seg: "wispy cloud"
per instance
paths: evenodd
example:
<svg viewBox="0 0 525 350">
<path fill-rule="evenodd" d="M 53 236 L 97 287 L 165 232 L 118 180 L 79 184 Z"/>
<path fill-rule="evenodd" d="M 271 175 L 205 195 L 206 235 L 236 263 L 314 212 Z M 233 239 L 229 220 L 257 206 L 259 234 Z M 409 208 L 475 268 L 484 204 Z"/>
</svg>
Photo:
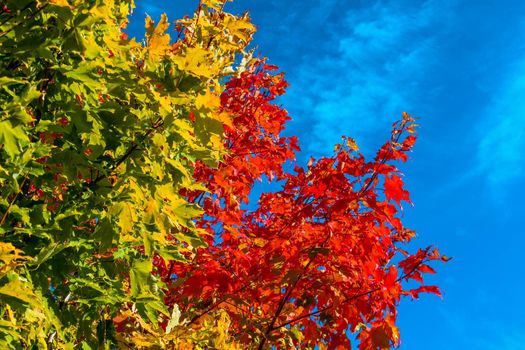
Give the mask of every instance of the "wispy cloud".
<svg viewBox="0 0 525 350">
<path fill-rule="evenodd" d="M 440 320 L 442 320 L 447 331 L 436 344 L 430 345 L 429 343 L 428 349 L 441 348 L 443 347 L 438 345 L 447 344 L 447 349 L 463 349 L 467 348 L 481 350 L 525 350 L 525 344 L 523 340 L 525 336 L 525 329 L 515 324 L 498 319 L 495 319 L 488 314 L 486 319 L 481 319 L 474 317 L 465 310 L 460 307 L 455 309 L 441 306 L 437 309 Z M 435 329 L 443 326 L 443 323 Z M 481 303 L 480 305 L 486 305 L 486 303 Z"/>
<path fill-rule="evenodd" d="M 473 341 L 471 345 L 476 349 L 485 350 L 525 350 L 525 342 L 522 340 L 525 339 L 525 330 L 514 325 L 505 324 L 501 322 L 484 322 L 480 328 L 479 334 L 481 334 L 481 336 Z M 469 330 L 468 330 L 463 334 L 468 334 Z M 475 330 L 470 330 L 471 334 Z M 467 324 L 469 320 L 465 320 Z"/>
<path fill-rule="evenodd" d="M 498 191 L 507 182 L 523 175 L 525 170 L 525 101 L 524 97 L 525 87 L 525 59 L 509 69 L 507 76 L 499 91 L 495 95 L 486 112 L 486 116 L 477 130 L 479 141 L 477 153 L 477 172 L 483 174 L 494 191 Z"/>
<path fill-rule="evenodd" d="M 310 113 L 311 136 L 309 140 L 301 140 L 306 153 L 312 154 L 327 153 L 343 133 L 356 137 L 363 144 L 363 140 L 378 139 L 376 133 L 380 130 L 388 131 L 388 122 L 397 119 L 402 111 L 409 110 L 421 92 L 419 84 L 424 75 L 437 61 L 435 50 L 436 39 L 446 28 L 439 20 L 449 13 L 452 1 L 428 1 L 414 6 L 402 6 L 396 2 L 382 3 L 359 9 L 349 9 L 325 41 L 323 46 L 312 49 L 312 54 L 304 57 L 297 70 L 299 74 L 292 77 L 292 88 L 286 106 L 296 105 L 307 106 Z M 293 80 L 301 82 L 302 88 L 294 90 Z"/>
</svg>

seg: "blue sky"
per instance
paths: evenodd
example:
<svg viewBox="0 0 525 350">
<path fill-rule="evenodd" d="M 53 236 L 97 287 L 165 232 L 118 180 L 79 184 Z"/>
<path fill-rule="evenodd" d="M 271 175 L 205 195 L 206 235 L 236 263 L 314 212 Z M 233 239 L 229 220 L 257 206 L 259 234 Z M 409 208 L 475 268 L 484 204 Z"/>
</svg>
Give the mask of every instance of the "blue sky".
<svg viewBox="0 0 525 350">
<path fill-rule="evenodd" d="M 402 168 L 415 207 L 405 209 L 405 223 L 419 233 L 414 246 L 436 245 L 454 260 L 437 266 L 438 274 L 430 279 L 443 289 L 444 299 L 426 295 L 417 301 L 404 300 L 398 310 L 403 350 L 437 349 L 525 350 L 525 320 L 523 262 L 525 239 L 523 198 L 525 190 L 525 2 L 521 0 L 444 0 L 434 1 L 412 0 L 373 1 L 327 0 L 237 0 L 226 7 L 229 12 L 238 13 L 249 10 L 258 29 L 254 42 L 259 52 L 284 71 L 291 86 L 281 102 L 294 119 L 288 126 L 288 133 L 298 135 L 303 149 L 298 161 L 329 153 L 342 134 L 354 137 L 365 153 L 371 154 L 388 136 L 391 123 L 405 110 L 420 118 L 419 139 L 411 158 Z M 165 11 L 172 20 L 191 13 L 198 0 L 181 0 L 166 2 L 158 0 L 136 0 L 137 6 L 129 29 L 133 33 L 142 33 L 144 12 L 155 18 Z"/>
</svg>

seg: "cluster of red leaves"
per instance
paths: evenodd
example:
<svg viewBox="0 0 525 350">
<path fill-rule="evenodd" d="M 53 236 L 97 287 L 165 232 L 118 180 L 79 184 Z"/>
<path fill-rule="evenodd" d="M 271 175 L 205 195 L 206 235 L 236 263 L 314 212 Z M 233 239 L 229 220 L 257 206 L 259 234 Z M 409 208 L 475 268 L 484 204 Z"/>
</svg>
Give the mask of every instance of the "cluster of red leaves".
<svg viewBox="0 0 525 350">
<path fill-rule="evenodd" d="M 325 343 L 332 349 L 350 347 L 346 331 L 357 331 L 361 349 L 386 348 L 399 344 L 399 334 L 395 324 L 397 306 L 402 295 L 416 296 L 421 292 L 439 293 L 437 287 L 423 285 L 422 273 L 434 273 L 427 261 L 448 259 L 431 248 L 422 249 L 413 255 L 398 247 L 413 237 L 414 233 L 404 227 L 398 216 L 402 201 L 409 201 L 409 193 L 404 189 L 400 172 L 391 161 L 404 161 L 415 141 L 413 119 L 405 113 L 402 120 L 394 124 L 391 139 L 382 146 L 374 160 L 366 161 L 351 139 L 345 139 L 343 144 L 337 145 L 333 156 L 311 161 L 306 169 L 296 167 L 293 175 L 284 171 L 283 163 L 294 158 L 294 151 L 298 150 L 297 139 L 279 136 L 288 118 L 287 112 L 272 102 L 287 86 L 282 75 L 273 72 L 276 68 L 260 62 L 229 82 L 221 98 L 223 109 L 233 114 L 233 127 L 224 127 L 229 154 L 216 170 L 198 163 L 194 178 L 204 184 L 212 193 L 189 193 L 189 199 L 203 205 L 206 215 L 197 223 L 212 234 L 208 240 L 209 248 L 199 248 L 191 264 L 171 262 L 165 265 L 163 277 L 170 287 L 165 302 L 178 305 L 191 317 L 190 323 L 197 321 L 201 316 L 217 308 L 227 309 L 232 321 L 231 331 L 241 343 L 258 345 L 260 349 L 268 345 L 280 346 L 278 340 L 286 338 L 300 348 Z M 255 210 L 241 210 L 241 203 L 247 203 L 254 182 L 264 176 L 280 179 L 283 184 L 281 191 L 263 194 Z M 405 291 L 403 282 L 410 279 L 421 281 L 422 287 Z"/>
<path fill-rule="evenodd" d="M 277 95 L 282 95 L 288 85 L 281 74 L 271 74 L 277 67 L 260 63 L 227 83 L 225 92 L 221 96 L 221 107 L 233 115 L 232 126 L 224 125 L 226 142 L 229 153 L 217 169 L 210 168 L 201 163 L 197 164 L 194 176 L 196 180 L 204 184 L 211 192 L 213 196 L 189 198 L 200 200 L 208 216 L 214 218 L 210 223 L 222 222 L 226 226 L 237 226 L 242 224 L 243 219 L 240 204 L 249 202 L 249 196 L 254 183 L 264 175 L 271 179 L 282 179 L 284 174 L 282 166 L 286 161 L 294 159 L 294 151 L 299 149 L 296 136 L 288 138 L 280 136 L 289 117 L 284 109 L 271 103 Z"/>
</svg>

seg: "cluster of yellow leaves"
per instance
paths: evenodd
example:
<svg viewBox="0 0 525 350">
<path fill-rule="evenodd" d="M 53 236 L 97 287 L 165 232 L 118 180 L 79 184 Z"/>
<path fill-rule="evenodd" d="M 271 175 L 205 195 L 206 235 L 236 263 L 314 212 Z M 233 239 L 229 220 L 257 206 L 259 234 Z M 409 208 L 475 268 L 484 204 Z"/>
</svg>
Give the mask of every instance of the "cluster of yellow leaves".
<svg viewBox="0 0 525 350">
<path fill-rule="evenodd" d="M 171 317 L 172 326 L 168 333 L 158 328 L 155 317 L 170 318 L 162 301 L 164 284 L 152 278 L 151 257 L 157 254 L 168 260 L 184 260 L 194 248 L 204 244 L 205 231 L 194 226 L 194 218 L 202 214 L 201 208 L 187 202 L 180 190 L 207 190 L 192 180 L 192 168 L 196 160 L 214 166 L 224 157 L 223 125 L 232 125 L 231 116 L 219 107 L 224 78 L 242 70 L 252 57 L 244 51 L 256 30 L 247 15 L 236 16 L 223 12 L 224 1 L 203 0 L 193 17 L 177 22 L 184 32 L 175 43 L 169 33 L 170 23 L 164 14 L 156 23 L 150 16 L 146 20 L 146 36 L 144 44 L 128 38 L 125 30 L 134 0 L 41 0 L 25 5 L 9 0 L 14 16 L 0 25 L 5 32 L 1 44 L 19 54 L 20 45 L 34 40 L 34 49 L 12 59 L 21 59 L 20 69 L 5 75 L 0 84 L 17 88 L 27 83 L 27 90 L 20 99 L 4 98 L 0 102 L 24 115 L 7 112 L 0 128 L 0 138 L 10 162 L 0 165 L 1 174 L 8 174 L 15 169 L 26 169 L 27 184 L 35 188 L 31 191 L 16 184 L 9 193 L 1 179 L 4 198 L 28 198 L 35 202 L 26 208 L 15 205 L 7 209 L 4 231 L 15 229 L 18 234 L 36 237 L 34 246 L 0 241 L 0 342 L 0 348 L 11 348 L 16 344 L 71 348 L 80 333 L 97 340 L 97 326 L 115 314 L 130 312 L 141 331 L 120 334 L 121 341 L 132 343 L 137 339 L 144 348 L 173 345 L 182 348 L 236 348 L 227 335 L 229 321 L 224 312 L 204 318 L 200 323 L 190 326 Z M 114 274 L 103 266 L 115 253 L 122 264 Z M 80 331 L 79 320 L 87 314 L 86 310 L 98 316 Z M 62 303 L 63 311 L 54 315 L 48 303 Z M 139 311 L 125 309 L 131 304 L 142 305 Z M 244 63 L 235 68 L 234 64 L 240 55 Z M 15 24 L 17 31 L 9 31 L 8 26 Z M 34 123 L 37 108 L 41 119 Z M 49 287 L 57 288 L 56 296 Z"/>
<path fill-rule="evenodd" d="M 16 248 L 10 243 L 0 242 L 0 278 L 6 278 L 8 282 L 0 286 L 0 301 L 5 301 L 0 303 L 0 332 L 8 335 L 14 340 L 20 340 L 37 343 L 41 347 L 46 347 L 47 335 L 47 331 L 53 326 L 57 327 L 58 331 L 63 331 L 58 327 L 60 323 L 54 314 L 52 310 L 47 307 L 47 303 L 41 294 L 32 288 L 31 283 L 21 275 L 19 270 L 23 267 L 23 263 L 32 259 L 24 255 L 22 251 Z M 5 349 L 9 348 L 9 343 L 4 339 L 0 339 L 0 348 Z M 15 307 L 23 309 L 23 313 L 13 311 Z M 3 303 L 8 300 L 12 302 Z"/>
<path fill-rule="evenodd" d="M 143 84 L 152 84 L 150 91 L 161 104 L 160 116 L 176 125 L 180 139 L 174 140 L 164 133 L 156 133 L 151 137 L 152 143 L 143 162 L 138 164 L 144 173 L 148 173 L 162 181 L 167 171 L 157 165 L 163 163 L 177 171 L 180 176 L 153 188 L 144 188 L 132 179 L 115 185 L 116 190 L 127 194 L 128 201 L 115 203 L 108 214 L 115 217 L 121 231 L 121 238 L 134 244 L 143 244 L 146 255 L 156 252 L 168 260 L 178 259 L 169 248 L 173 241 L 168 240 L 169 235 L 186 244 L 186 250 L 190 250 L 203 243 L 197 237 L 207 233 L 193 227 L 192 219 L 202 213 L 200 208 L 189 204 L 177 193 L 180 187 L 193 190 L 207 190 L 194 182 L 186 163 L 177 157 L 177 153 L 184 145 L 196 152 L 206 151 L 212 157 L 206 160 L 212 164 L 220 160 L 224 153 L 222 138 L 222 125 L 232 125 L 231 116 L 220 109 L 221 78 L 235 72 L 233 65 L 237 55 L 247 56 L 244 50 L 250 41 L 255 30 L 247 15 L 235 16 L 222 12 L 223 1 L 201 1 L 199 9 L 191 19 L 182 20 L 178 22 L 185 29 L 183 39 L 173 43 L 167 31 L 170 25 L 166 16 L 162 15 L 159 22 L 155 23 L 150 17 L 146 18 L 146 46 L 133 52 L 136 61 L 141 63 L 145 72 L 156 70 L 163 64 L 169 77 L 179 85 L 184 78 L 190 75 L 202 83 L 200 92 L 158 89 L 144 76 Z M 132 310 L 124 310 L 119 317 L 129 319 L 129 332 L 119 333 L 119 342 L 141 348 L 214 349 L 235 349 L 240 348 L 228 336 L 229 319 L 225 311 L 203 317 L 197 324 L 188 324 L 179 320 L 180 316 L 174 309 L 165 331 L 149 322 Z M 153 234 L 135 231 L 133 224 L 137 222 L 155 226 L 158 230 Z M 187 118 L 170 120 L 170 115 L 192 110 L 195 120 L 193 125 Z M 182 229 L 195 231 L 198 235 L 193 238 L 181 233 Z M 166 319 L 166 312 L 161 312 L 158 317 Z"/>
<path fill-rule="evenodd" d="M 165 120 L 175 124 L 180 140 L 170 140 L 168 135 L 158 132 L 151 136 L 152 148 L 143 153 L 147 156 L 141 164 L 137 164 L 143 171 L 162 181 L 166 175 L 165 168 L 158 165 L 165 164 L 180 173 L 180 178 L 167 181 L 153 189 L 146 189 L 133 179 L 129 179 L 124 183 L 117 182 L 115 190 L 128 195 L 129 201 L 116 203 L 109 209 L 109 215 L 117 221 L 124 241 L 145 244 L 147 254 L 151 253 L 150 245 L 155 244 L 162 247 L 169 243 L 167 239 L 168 235 L 192 226 L 192 218 L 201 214 L 201 210 L 187 203 L 178 193 L 180 187 L 192 190 L 206 190 L 193 182 L 191 174 L 186 163 L 180 160 L 177 155 L 183 144 L 194 152 L 206 152 L 211 156 L 207 162 L 216 163 L 224 154 L 222 138 L 222 125 L 231 125 L 231 116 L 220 109 L 221 78 L 234 71 L 232 67 L 237 55 L 245 54 L 244 49 L 251 39 L 255 29 L 247 15 L 235 16 L 221 12 L 223 1 L 203 1 L 192 19 L 178 21 L 185 29 L 185 38 L 173 44 L 167 30 L 171 26 L 165 13 L 156 24 L 151 17 L 146 17 L 146 46 L 134 47 L 131 52 L 135 62 L 142 62 L 142 70 L 156 72 L 162 65 L 170 67 L 166 72 L 172 80 L 180 83 L 184 76 L 192 76 L 200 80 L 203 85 L 201 92 L 182 92 L 178 89 L 157 89 L 158 82 L 151 81 L 145 73 L 139 83 L 151 86 L 150 92 L 160 104 L 159 115 Z M 134 234 L 134 222 L 153 224 L 160 230 L 147 238 L 142 234 Z M 185 118 L 172 118 L 172 116 L 191 109 L 196 119 L 194 126 Z M 182 239 L 192 248 L 192 244 L 186 239 Z M 124 163 L 119 170 L 124 170 Z"/>
<path fill-rule="evenodd" d="M 0 278 L 4 276 L 9 272 L 14 270 L 23 263 L 22 262 L 31 259 L 28 257 L 23 255 L 23 252 L 15 247 L 10 243 L 0 242 Z"/>
<path fill-rule="evenodd" d="M 185 20 L 179 20 L 178 23 L 186 28 L 186 35 L 188 42 L 188 50 L 184 56 L 178 61 L 178 67 L 186 67 L 198 75 L 207 76 L 216 76 L 222 73 L 233 73 L 232 65 L 237 55 L 242 52 L 251 40 L 255 32 L 255 28 L 251 22 L 248 14 L 237 16 L 222 12 L 222 7 L 225 1 L 202 1 L 199 9 L 194 18 Z"/>
<path fill-rule="evenodd" d="M 230 319 L 226 311 L 220 310 L 200 318 L 197 322 L 192 324 L 187 320 L 181 319 L 181 312 L 176 304 L 169 318 L 163 317 L 159 319 L 160 323 L 167 320 L 166 330 L 151 324 L 140 317 L 137 313 L 132 310 L 125 310 L 113 320 L 117 322 L 125 321 L 124 329 L 127 329 L 127 333 L 119 333 L 118 339 L 121 346 L 130 346 L 134 348 L 141 349 L 162 348 L 184 350 L 218 349 L 223 350 L 236 350 L 241 349 L 241 345 L 234 341 L 229 333 Z"/>
</svg>

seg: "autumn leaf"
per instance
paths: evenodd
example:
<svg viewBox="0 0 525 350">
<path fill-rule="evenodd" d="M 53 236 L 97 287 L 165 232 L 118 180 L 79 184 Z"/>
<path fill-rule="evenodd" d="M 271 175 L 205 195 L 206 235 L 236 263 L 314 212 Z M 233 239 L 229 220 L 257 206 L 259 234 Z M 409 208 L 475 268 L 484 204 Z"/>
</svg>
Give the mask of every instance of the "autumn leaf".
<svg viewBox="0 0 525 350">
<path fill-rule="evenodd" d="M 409 192 L 403 189 L 404 184 L 401 178 L 397 175 L 393 174 L 393 175 L 385 177 L 384 184 L 385 189 L 384 190 L 385 195 L 388 200 L 393 200 L 399 204 L 401 200 L 406 200 L 404 201 L 410 202 L 409 196 Z"/>
</svg>

